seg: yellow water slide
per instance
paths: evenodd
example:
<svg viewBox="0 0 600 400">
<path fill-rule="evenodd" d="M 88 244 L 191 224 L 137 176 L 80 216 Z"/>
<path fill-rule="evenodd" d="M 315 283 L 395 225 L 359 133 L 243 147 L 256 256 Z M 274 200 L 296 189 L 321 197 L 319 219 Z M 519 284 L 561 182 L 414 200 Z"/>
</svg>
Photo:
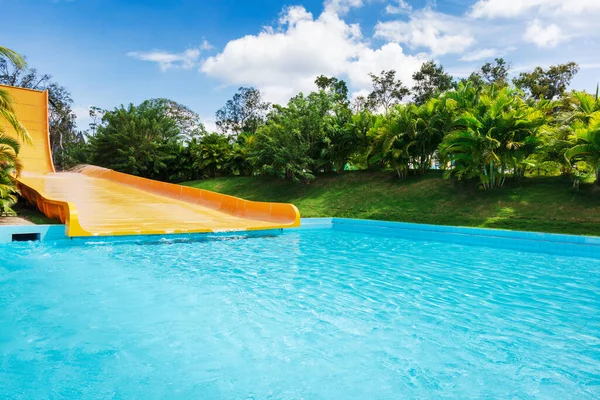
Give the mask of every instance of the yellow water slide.
<svg viewBox="0 0 600 400">
<path fill-rule="evenodd" d="M 295 227 L 300 225 L 300 216 L 297 208 L 291 204 L 255 202 L 204 190 L 145 179 L 95 166 L 83 166 L 72 172 L 55 172 L 51 155 L 48 125 L 48 93 L 0 85 L 0 89 L 8 90 L 12 96 L 18 118 L 28 131 L 32 139 L 32 144 L 22 146 L 19 157 L 25 166 L 18 180 L 22 196 L 35 205 L 48 217 L 59 220 L 66 225 L 66 235 L 72 237 L 93 236 L 158 234 L 259 230 Z M 13 130 L 7 129 L 10 135 Z"/>
</svg>

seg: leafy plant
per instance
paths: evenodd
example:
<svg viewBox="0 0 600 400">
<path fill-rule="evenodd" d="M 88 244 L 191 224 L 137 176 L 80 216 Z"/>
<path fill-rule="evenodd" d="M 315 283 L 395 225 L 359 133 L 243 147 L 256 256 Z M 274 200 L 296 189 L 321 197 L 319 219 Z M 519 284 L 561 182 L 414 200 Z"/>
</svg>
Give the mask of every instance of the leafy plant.
<svg viewBox="0 0 600 400">
<path fill-rule="evenodd" d="M 585 161 L 594 169 L 596 176 L 595 180 L 596 184 L 600 184 L 600 110 L 588 115 L 587 122 L 581 121 L 576 121 L 571 128 L 573 132 L 571 138 L 576 144 L 564 153 L 566 160 L 570 162 L 578 161 Z"/>
<path fill-rule="evenodd" d="M 97 129 L 96 134 L 90 138 L 90 156 L 93 163 L 122 172 L 154 179 L 169 180 L 168 163 L 177 157 L 182 136 L 182 132 L 175 119 L 168 114 L 166 108 L 160 103 L 146 101 L 137 107 L 131 104 L 127 107 L 122 106 L 112 111 L 106 111 L 103 116 L 101 125 Z"/>
<path fill-rule="evenodd" d="M 454 121 L 452 130 L 444 139 L 440 147 L 440 152 L 449 157 L 453 167 L 446 171 L 445 177 L 455 176 L 459 179 L 478 178 L 481 186 L 485 189 L 503 186 L 507 175 L 511 173 L 518 178 L 524 175 L 527 157 L 533 153 L 539 142 L 537 135 L 540 128 L 545 122 L 544 113 L 538 109 L 529 106 L 514 89 L 506 87 L 499 89 L 493 86 L 483 90 L 475 99 L 471 110 L 462 112 Z"/>
</svg>

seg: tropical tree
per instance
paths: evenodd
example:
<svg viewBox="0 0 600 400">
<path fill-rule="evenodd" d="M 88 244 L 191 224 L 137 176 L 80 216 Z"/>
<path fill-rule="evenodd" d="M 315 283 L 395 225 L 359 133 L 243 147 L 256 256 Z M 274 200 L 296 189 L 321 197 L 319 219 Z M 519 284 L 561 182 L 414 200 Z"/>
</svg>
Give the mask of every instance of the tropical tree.
<svg viewBox="0 0 600 400">
<path fill-rule="evenodd" d="M 374 150 L 371 154 L 371 162 L 376 162 L 381 160 L 393 168 L 399 178 L 403 178 L 407 176 L 411 159 L 410 152 L 411 147 L 415 145 L 416 141 L 416 137 L 420 128 L 416 112 L 417 107 L 413 104 L 409 105 L 399 105 L 391 112 L 386 116 L 379 118 L 374 128 L 377 133 L 374 142 Z"/>
<path fill-rule="evenodd" d="M 89 142 L 91 159 L 93 163 L 122 172 L 149 178 L 163 180 L 168 180 L 170 173 L 168 166 L 170 161 L 179 156 L 179 146 L 182 141 L 182 132 L 175 119 L 170 116 L 162 105 L 154 102 L 147 101 L 137 106 L 131 104 L 127 107 L 121 106 L 111 111 L 106 111 L 102 118 L 102 123 L 98 126 L 96 134 L 91 137 Z"/>
<path fill-rule="evenodd" d="M 348 99 L 348 88 L 346 82 L 337 78 L 333 77 L 328 77 L 321 75 L 315 79 L 315 83 L 320 90 L 327 91 L 331 91 L 333 95 L 334 101 L 343 104 L 347 105 Z"/>
<path fill-rule="evenodd" d="M 155 98 L 147 101 L 146 103 L 147 107 L 163 109 L 166 116 L 175 121 L 183 139 L 187 140 L 207 134 L 204 124 L 201 121 L 199 114 L 182 104 L 166 98 Z M 94 113 L 102 111 L 95 107 Z"/>
<path fill-rule="evenodd" d="M 552 99 L 563 95 L 570 83 L 572 79 L 579 70 L 578 64 L 574 62 L 550 66 L 546 71 L 541 67 L 536 67 L 533 71 L 520 73 L 518 77 L 513 79 L 513 83 L 519 88 L 523 90 L 531 96 L 535 98 L 539 98 Z"/>
<path fill-rule="evenodd" d="M 15 179 L 21 171 L 22 165 L 18 157 L 21 145 L 20 140 L 30 144 L 31 140 L 27 131 L 17 118 L 14 108 L 13 100 L 8 91 L 4 89 L 0 89 L 0 214 L 4 215 L 14 213 L 11 208 L 17 200 L 18 190 Z M 8 59 L 16 65 L 24 66 L 25 62 L 23 58 L 13 51 L 5 47 L 0 47 L 0 57 L 4 57 Z M 12 136 L 7 133 L 7 129 L 11 129 L 16 135 Z"/>
<path fill-rule="evenodd" d="M 432 161 L 445 134 L 450 129 L 453 113 L 445 108 L 445 103 L 438 99 L 433 98 L 423 104 L 413 109 L 413 114 L 417 129 L 415 137 L 415 145 L 411 147 L 411 163 L 413 167 L 419 174 L 423 174 L 431 168 Z"/>
<path fill-rule="evenodd" d="M 228 169 L 233 153 L 233 147 L 229 140 L 226 136 L 216 133 L 211 133 L 201 137 L 199 141 L 199 162 L 198 164 L 201 169 L 206 172 L 209 177 L 214 178 L 222 174 L 229 173 Z"/>
<path fill-rule="evenodd" d="M 352 117 L 352 113 L 346 105 L 340 105 L 335 108 L 333 115 L 326 117 L 325 130 L 327 141 L 326 155 L 336 172 L 342 172 L 350 159 L 358 150 L 360 138 Z"/>
<path fill-rule="evenodd" d="M 240 87 L 232 99 L 228 100 L 225 105 L 216 112 L 216 125 L 223 134 L 230 134 L 237 135 L 243 132 L 255 133 L 258 128 L 264 124 L 264 119 L 271 104 L 262 100 L 262 95 L 258 89 L 250 87 Z"/>
<path fill-rule="evenodd" d="M 248 159 L 249 150 L 255 139 L 255 135 L 248 132 L 244 132 L 235 138 L 235 142 L 233 144 L 230 158 L 228 163 L 227 170 L 232 174 L 237 176 L 252 175 L 252 165 Z"/>
<path fill-rule="evenodd" d="M 594 96 L 584 91 L 574 91 L 566 98 L 567 104 L 565 115 L 567 118 L 566 122 L 576 121 L 580 121 L 586 124 L 589 124 L 591 117 L 595 112 L 600 111 L 600 100 L 598 91 L 598 87 Z"/>
<path fill-rule="evenodd" d="M 369 105 L 373 110 L 382 109 L 387 114 L 391 107 L 399 103 L 410 93 L 409 89 L 404 86 L 401 80 L 396 79 L 396 70 L 391 70 L 387 71 L 383 70 L 379 75 L 369 74 L 372 80 L 373 90 L 368 97 Z"/>
<path fill-rule="evenodd" d="M 576 122 L 588 125 L 591 117 L 595 111 L 600 111 L 600 104 L 596 97 L 584 92 L 574 92 L 555 101 L 542 100 L 530 97 L 527 102 L 532 106 L 546 109 L 546 122 L 539 135 L 541 143 L 531 157 L 534 164 L 534 169 L 537 173 L 569 175 L 573 176 L 579 173 L 578 169 L 574 169 L 571 162 L 565 158 L 565 152 L 575 145 L 572 126 Z"/>
<path fill-rule="evenodd" d="M 486 84 L 503 86 L 508 83 L 508 74 L 511 68 L 511 64 L 507 62 L 502 58 L 496 58 L 493 63 L 488 62 L 483 65 L 480 70 L 482 78 Z"/>
<path fill-rule="evenodd" d="M 595 172 L 595 183 L 600 186 L 600 111 L 596 111 L 587 116 L 586 121 L 580 120 L 575 121 L 572 126 L 572 134 L 570 137 L 575 144 L 574 146 L 565 151 L 564 155 L 566 160 L 570 163 L 578 161 L 585 161 L 592 167 Z"/>
<path fill-rule="evenodd" d="M 474 72 L 466 79 L 461 80 L 462 83 L 469 82 L 476 87 L 481 87 L 485 85 L 489 85 L 504 86 L 508 84 L 508 75 L 511 68 L 511 64 L 507 62 L 502 58 L 497 58 L 492 62 L 488 62 L 481 66 L 479 70 Z"/>
<path fill-rule="evenodd" d="M 26 63 L 23 57 L 14 51 L 6 47 L 0 46 L 0 58 L 4 58 L 9 60 L 10 61 L 15 65 L 21 68 L 25 67 Z"/>
<path fill-rule="evenodd" d="M 529 106 L 517 91 L 508 87 L 498 88 L 494 85 L 484 89 L 476 98 L 474 106 L 471 110 L 462 112 L 454 121 L 452 130 L 444 139 L 440 146 L 440 152 L 448 157 L 454 166 L 445 173 L 446 178 L 453 176 L 459 178 L 478 178 L 481 186 L 485 189 L 500 187 L 504 184 L 507 175 L 512 172 L 515 177 L 523 177 L 525 170 L 527 157 L 533 153 L 539 143 L 538 132 L 545 122 L 544 113 L 540 110 Z"/>
<path fill-rule="evenodd" d="M 414 101 L 417 105 L 421 105 L 425 103 L 436 95 L 450 90 L 453 86 L 453 80 L 452 76 L 444 72 L 444 67 L 440 65 L 438 66 L 433 60 L 423 63 L 420 69 L 412 75 L 415 84 L 412 89 Z"/>
<path fill-rule="evenodd" d="M 314 173 L 317 163 L 314 157 L 318 155 L 325 144 L 323 132 L 323 120 L 315 96 L 305 96 L 301 93 L 290 100 L 287 107 L 275 105 L 268 118 L 267 123 L 259 128 L 248 153 L 248 159 L 256 172 L 262 175 L 275 176 L 296 181 L 314 179 Z"/>
<path fill-rule="evenodd" d="M 373 139 L 375 135 L 374 127 L 379 116 L 371 113 L 368 109 L 361 109 L 361 110 L 353 114 L 351 124 L 353 130 L 356 137 L 356 147 L 355 152 L 351 157 L 349 161 L 356 167 L 370 169 L 369 154 Z"/>
</svg>

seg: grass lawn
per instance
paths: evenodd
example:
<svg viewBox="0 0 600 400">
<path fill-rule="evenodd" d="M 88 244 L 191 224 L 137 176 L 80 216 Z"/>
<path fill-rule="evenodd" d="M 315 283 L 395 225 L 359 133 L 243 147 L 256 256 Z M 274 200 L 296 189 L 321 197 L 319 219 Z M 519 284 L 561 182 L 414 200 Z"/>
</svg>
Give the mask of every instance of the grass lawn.
<svg viewBox="0 0 600 400">
<path fill-rule="evenodd" d="M 435 224 L 563 233 L 600 236 L 600 191 L 592 185 L 582 185 L 579 191 L 572 190 L 570 179 L 561 177 L 529 177 L 517 184 L 507 183 L 507 187 L 483 192 L 472 185 L 443 180 L 440 172 L 431 172 L 424 177 L 410 177 L 404 180 L 397 179 L 392 173 L 355 171 L 336 175 L 321 176 L 307 185 L 272 179 L 241 177 L 233 177 L 187 182 L 183 184 L 253 200 L 295 203 L 303 217 L 340 217 L 387 220 Z"/>
</svg>

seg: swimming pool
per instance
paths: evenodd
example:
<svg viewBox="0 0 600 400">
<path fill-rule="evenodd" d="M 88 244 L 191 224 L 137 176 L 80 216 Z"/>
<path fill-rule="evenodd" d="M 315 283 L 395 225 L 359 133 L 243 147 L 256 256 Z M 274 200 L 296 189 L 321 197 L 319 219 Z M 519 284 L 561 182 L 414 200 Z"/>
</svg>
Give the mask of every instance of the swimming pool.
<svg viewBox="0 0 600 400">
<path fill-rule="evenodd" d="M 330 229 L 308 229 L 263 236 L 181 241 L 14 243 L 0 247 L 0 393 L 10 398 L 143 398 L 366 399 L 429 398 L 600 398 L 600 259 L 545 254 L 445 242 L 380 235 Z"/>
</svg>

